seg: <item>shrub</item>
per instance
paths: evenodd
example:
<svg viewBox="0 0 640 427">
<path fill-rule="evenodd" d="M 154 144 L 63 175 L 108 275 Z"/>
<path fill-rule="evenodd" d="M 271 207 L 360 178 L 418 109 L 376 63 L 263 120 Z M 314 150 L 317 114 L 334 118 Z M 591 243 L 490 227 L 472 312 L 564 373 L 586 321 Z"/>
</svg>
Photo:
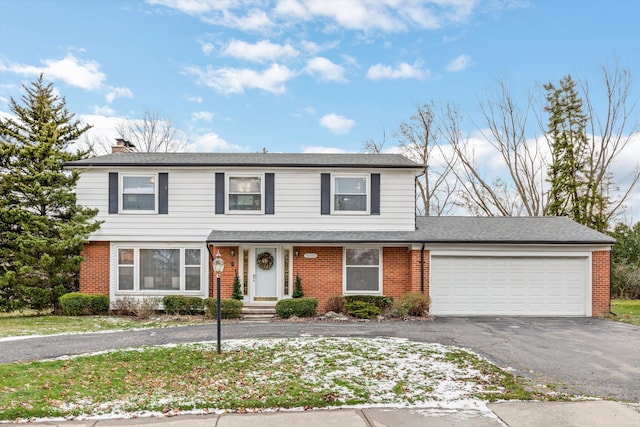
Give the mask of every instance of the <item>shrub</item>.
<svg viewBox="0 0 640 427">
<path fill-rule="evenodd" d="M 232 299 L 239 300 L 243 300 L 244 295 L 243 297 L 242 287 L 239 276 L 238 277 L 237 271 L 234 278 L 233 288 Z"/>
<path fill-rule="evenodd" d="M 48 289 L 38 287 L 24 286 L 20 286 L 20 292 L 23 299 L 28 307 L 37 311 L 41 312 L 52 306 L 51 291 Z"/>
<path fill-rule="evenodd" d="M 161 301 L 161 298 L 149 297 L 144 297 L 139 299 L 135 299 L 130 297 L 123 297 L 115 300 L 113 306 L 115 311 L 122 315 L 130 316 L 134 316 L 140 319 L 148 319 L 157 309 Z"/>
<path fill-rule="evenodd" d="M 423 317 L 428 311 L 430 303 L 430 300 L 428 296 L 417 292 L 411 292 L 402 295 L 394 300 L 391 310 L 391 315 L 394 317 L 399 317 L 401 318 L 411 316 Z"/>
<path fill-rule="evenodd" d="M 311 317 L 315 315 L 317 310 L 318 300 L 314 298 L 297 298 L 293 299 L 286 299 L 278 301 L 275 307 L 276 313 L 279 317 L 285 319 L 293 316 L 302 317 Z"/>
<path fill-rule="evenodd" d="M 226 319 L 237 319 L 241 317 L 242 313 L 243 303 L 236 299 L 221 299 L 221 318 Z M 207 318 L 217 318 L 217 299 L 211 298 L 207 298 L 204 300 L 205 314 Z"/>
<path fill-rule="evenodd" d="M 377 317 L 381 315 L 382 311 L 378 307 L 372 303 L 363 301 L 345 302 L 345 309 L 348 314 L 355 317 L 363 319 L 372 319 Z"/>
<path fill-rule="evenodd" d="M 302 283 L 301 279 L 297 273 L 296 275 L 294 288 L 294 292 L 292 294 L 292 298 L 303 298 L 304 296 L 303 288 L 302 287 Z"/>
<path fill-rule="evenodd" d="M 339 295 L 335 295 L 328 298 L 326 305 L 326 310 L 328 311 L 332 311 L 336 313 L 343 313 L 344 311 L 345 299 L 343 296 Z"/>
<path fill-rule="evenodd" d="M 375 295 L 349 295 L 344 297 L 346 302 L 347 303 L 358 302 L 366 302 L 375 305 L 381 312 L 385 312 L 391 307 L 393 303 L 393 299 L 391 297 Z"/>
<path fill-rule="evenodd" d="M 199 313 L 203 310 L 203 299 L 199 297 L 184 296 L 178 295 L 171 295 L 163 297 L 162 301 L 165 313 L 170 314 L 176 314 L 187 315 Z"/>
<path fill-rule="evenodd" d="M 109 308 L 109 298 L 107 295 L 91 294 L 87 294 L 76 292 L 68 293 L 60 297 L 61 310 L 63 315 L 73 316 L 97 314 L 103 314 L 108 312 Z"/>
<path fill-rule="evenodd" d="M 635 266 L 623 263 L 613 265 L 611 287 L 611 293 L 613 297 L 624 299 L 640 299 L 640 266 Z"/>
</svg>

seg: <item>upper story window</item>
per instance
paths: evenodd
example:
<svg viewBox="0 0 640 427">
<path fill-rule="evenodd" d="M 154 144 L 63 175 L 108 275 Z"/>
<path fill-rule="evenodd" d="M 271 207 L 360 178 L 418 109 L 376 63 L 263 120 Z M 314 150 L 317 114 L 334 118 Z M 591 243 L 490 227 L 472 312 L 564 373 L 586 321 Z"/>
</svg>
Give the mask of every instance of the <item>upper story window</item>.
<svg viewBox="0 0 640 427">
<path fill-rule="evenodd" d="M 366 213 L 368 210 L 368 197 L 369 199 L 368 176 L 334 176 L 334 194 L 333 206 L 334 212 L 353 212 Z"/>
<path fill-rule="evenodd" d="M 262 212 L 262 199 L 263 195 L 262 186 L 262 176 L 229 176 L 228 197 L 229 201 L 228 206 L 228 211 L 258 212 Z"/>
<path fill-rule="evenodd" d="M 122 207 L 123 211 L 155 211 L 156 207 L 156 176 L 122 176 Z"/>
</svg>

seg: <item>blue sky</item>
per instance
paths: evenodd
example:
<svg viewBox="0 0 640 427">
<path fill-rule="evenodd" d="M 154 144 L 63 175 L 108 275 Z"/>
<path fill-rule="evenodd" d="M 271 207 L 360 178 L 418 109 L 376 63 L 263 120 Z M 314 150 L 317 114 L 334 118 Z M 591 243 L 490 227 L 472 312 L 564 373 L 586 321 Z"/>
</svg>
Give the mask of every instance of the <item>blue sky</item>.
<svg viewBox="0 0 640 427">
<path fill-rule="evenodd" d="M 0 115 L 9 113 L 8 99 L 22 96 L 20 84 L 35 80 L 41 71 L 67 99 L 67 109 L 94 126 L 94 135 L 114 140 L 113 127 L 123 118 L 138 119 L 147 109 L 171 120 L 193 151 L 255 152 L 265 148 L 272 152 L 362 151 L 365 139 L 381 140 L 384 130 L 388 146 L 395 145 L 394 130 L 415 111 L 415 105 L 430 101 L 455 103 L 471 119 L 477 114 L 477 100 L 496 87 L 496 78 L 508 81 L 516 95 L 522 96 L 544 83 L 557 80 L 569 73 L 594 85 L 599 85 L 602 65 L 627 67 L 635 77 L 640 70 L 640 57 L 638 53 L 640 2 L 631 0 L 599 1 L 453 0 L 409 1 L 387 0 L 298 0 L 266 1 L 220 0 L 0 0 Z"/>
</svg>

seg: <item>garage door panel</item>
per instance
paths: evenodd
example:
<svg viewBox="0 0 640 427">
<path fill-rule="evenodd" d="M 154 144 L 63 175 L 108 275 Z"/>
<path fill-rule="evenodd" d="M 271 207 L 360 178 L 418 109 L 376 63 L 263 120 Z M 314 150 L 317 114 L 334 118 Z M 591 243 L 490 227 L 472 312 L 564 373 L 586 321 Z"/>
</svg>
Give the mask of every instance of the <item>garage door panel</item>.
<svg viewBox="0 0 640 427">
<path fill-rule="evenodd" d="M 569 315 L 582 316 L 586 315 L 586 300 L 588 273 L 586 257 L 510 257 L 464 256 L 440 256 L 434 255 L 431 259 L 431 278 L 430 283 L 431 313 L 441 315 Z"/>
</svg>

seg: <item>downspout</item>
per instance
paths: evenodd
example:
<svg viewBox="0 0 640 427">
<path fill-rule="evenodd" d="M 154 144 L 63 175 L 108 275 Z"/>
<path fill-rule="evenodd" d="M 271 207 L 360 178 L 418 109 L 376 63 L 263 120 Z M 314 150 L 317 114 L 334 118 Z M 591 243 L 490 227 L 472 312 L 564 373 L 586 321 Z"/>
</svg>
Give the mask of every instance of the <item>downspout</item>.
<svg viewBox="0 0 640 427">
<path fill-rule="evenodd" d="M 421 253 L 420 265 L 421 267 L 421 277 L 420 290 L 423 295 L 424 293 L 425 278 L 424 271 L 424 264 L 425 260 L 424 259 L 424 255 L 425 243 L 422 244 Z"/>
<path fill-rule="evenodd" d="M 609 256 L 609 286 L 610 290 L 609 301 L 609 314 L 616 316 L 616 314 L 611 311 L 611 286 L 613 277 L 612 254 L 611 248 L 610 247 Z"/>
</svg>

